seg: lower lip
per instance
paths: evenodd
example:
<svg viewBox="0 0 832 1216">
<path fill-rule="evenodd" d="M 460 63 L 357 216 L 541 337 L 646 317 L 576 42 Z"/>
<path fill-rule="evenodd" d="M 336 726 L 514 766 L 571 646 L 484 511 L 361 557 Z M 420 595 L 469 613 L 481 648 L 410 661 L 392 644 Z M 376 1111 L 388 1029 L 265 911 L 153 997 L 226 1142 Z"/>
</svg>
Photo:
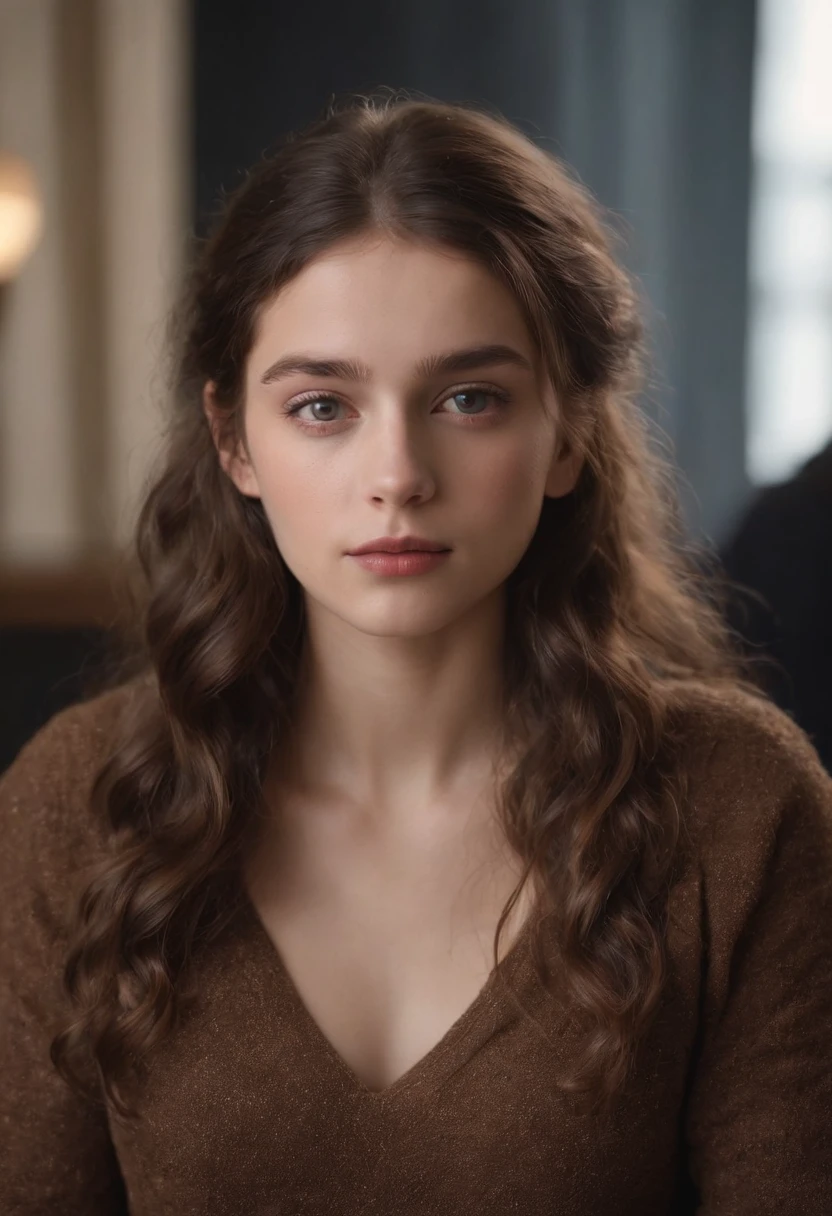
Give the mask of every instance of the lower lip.
<svg viewBox="0 0 832 1216">
<path fill-rule="evenodd" d="M 431 570 L 441 564 L 449 555 L 449 550 L 435 552 L 411 550 L 399 553 L 375 552 L 353 555 L 354 560 L 366 569 L 378 574 L 389 575 L 407 575 L 420 574 Z"/>
</svg>

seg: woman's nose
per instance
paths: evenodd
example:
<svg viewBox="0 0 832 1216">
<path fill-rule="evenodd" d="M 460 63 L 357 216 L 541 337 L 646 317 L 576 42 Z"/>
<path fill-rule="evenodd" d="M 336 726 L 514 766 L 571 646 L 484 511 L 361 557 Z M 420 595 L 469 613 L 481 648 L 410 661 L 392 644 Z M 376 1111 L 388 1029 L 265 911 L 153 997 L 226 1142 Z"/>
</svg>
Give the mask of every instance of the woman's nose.
<svg viewBox="0 0 832 1216">
<path fill-rule="evenodd" d="M 362 465 L 371 497 L 406 502 L 415 496 L 421 499 L 432 496 L 437 478 L 427 437 L 418 421 L 406 417 L 402 411 L 397 416 L 382 420 L 366 437 L 367 447 Z"/>
</svg>

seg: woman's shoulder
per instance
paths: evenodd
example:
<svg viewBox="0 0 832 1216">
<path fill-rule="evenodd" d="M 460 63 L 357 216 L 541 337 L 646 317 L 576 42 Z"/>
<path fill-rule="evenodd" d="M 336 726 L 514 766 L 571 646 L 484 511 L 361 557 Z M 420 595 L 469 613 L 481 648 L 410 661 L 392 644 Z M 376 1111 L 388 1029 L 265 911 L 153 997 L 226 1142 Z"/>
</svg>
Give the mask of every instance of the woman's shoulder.
<svg viewBox="0 0 832 1216">
<path fill-rule="evenodd" d="M 789 714 L 779 707 L 766 694 L 732 683 L 709 684 L 698 680 L 678 680 L 668 688 L 668 700 L 679 761 L 695 780 L 718 779 L 724 786 L 750 788 L 762 784 L 773 793 L 787 794 L 791 788 L 806 781 L 829 787 L 832 778 L 825 769 L 810 737 Z"/>
<path fill-rule="evenodd" d="M 24 745 L 13 762 L 0 777 L 0 831 L 3 835 L 6 855 L 19 858 L 36 849 L 45 860 L 58 852 L 84 853 L 96 826 L 91 819 L 90 796 L 95 778 L 115 743 L 123 716 L 133 704 L 138 690 L 136 681 L 132 681 L 107 690 L 58 712 Z"/>
<path fill-rule="evenodd" d="M 117 743 L 123 713 L 132 705 L 136 686 L 134 682 L 101 693 L 55 714 L 24 746 L 0 778 L 0 892 L 0 986 L 15 1005 L 26 1009 L 26 1022 L 57 1026 L 56 1018 L 66 1012 L 62 975 L 80 900 L 95 871 L 108 856 L 113 837 L 105 807 L 92 796 L 95 777 Z M 45 1047 L 41 1044 L 37 1068 L 41 1068 Z M 3 1019 L 9 1017 L 6 1002 L 1 1000 Z"/>
<path fill-rule="evenodd" d="M 741 689 L 679 688 L 680 744 L 691 752 L 691 786 L 685 816 L 697 831 L 693 865 L 679 884 L 670 922 L 674 964 L 697 1020 L 681 1122 L 688 1170 L 709 1211 L 820 1211 L 829 1195 L 829 1168 L 821 1147 L 830 1115 L 829 1069 L 824 1067 L 832 1000 L 832 782 L 807 734 L 770 700 Z"/>
<path fill-rule="evenodd" d="M 54 714 L 23 746 L 15 759 L 1 777 L 4 782 L 12 778 L 17 782 L 32 782 L 39 785 L 80 777 L 86 768 L 95 766 L 115 739 L 115 731 L 124 713 L 136 697 L 138 686 L 134 680 L 105 690 L 87 699 L 75 703 Z"/>
<path fill-rule="evenodd" d="M 696 844 L 703 871 L 726 891 L 745 892 L 764 882 L 787 842 L 792 857 L 812 855 L 812 868 L 826 866 L 832 882 L 832 777 L 824 767 L 812 741 L 805 731 L 769 698 L 740 686 L 710 685 L 696 681 L 680 681 L 672 691 L 675 753 L 687 779 L 684 819 Z"/>
</svg>

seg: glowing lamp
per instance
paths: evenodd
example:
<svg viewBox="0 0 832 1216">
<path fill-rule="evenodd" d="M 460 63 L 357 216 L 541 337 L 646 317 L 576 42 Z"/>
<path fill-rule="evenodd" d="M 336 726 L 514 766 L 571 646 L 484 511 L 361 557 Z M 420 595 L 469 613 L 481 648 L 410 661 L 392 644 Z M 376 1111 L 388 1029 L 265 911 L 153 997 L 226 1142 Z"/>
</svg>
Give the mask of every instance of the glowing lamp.
<svg viewBox="0 0 832 1216">
<path fill-rule="evenodd" d="M 34 175 L 26 162 L 20 158 L 6 153 L 0 153 L 0 283 L 13 279 L 35 247 L 42 227 L 42 207 Z"/>
</svg>

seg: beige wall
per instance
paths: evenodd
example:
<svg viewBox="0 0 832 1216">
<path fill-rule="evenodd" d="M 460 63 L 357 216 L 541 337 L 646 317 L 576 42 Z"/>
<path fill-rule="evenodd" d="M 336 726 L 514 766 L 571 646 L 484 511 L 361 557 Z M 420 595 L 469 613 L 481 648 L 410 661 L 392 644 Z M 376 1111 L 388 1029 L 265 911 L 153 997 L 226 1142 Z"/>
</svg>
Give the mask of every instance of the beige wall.
<svg viewBox="0 0 832 1216">
<path fill-rule="evenodd" d="M 67 381 L 68 344 L 67 321 L 70 298 L 61 254 L 56 37 L 57 0 L 4 0 L 0 6 L 0 147 L 28 158 L 37 176 L 45 207 L 45 223 L 41 243 L 15 283 L 6 289 L 0 342 L 0 547 L 9 555 L 39 558 L 74 551 L 80 540 L 71 464 L 66 457 L 71 447 L 71 405 Z"/>
<path fill-rule="evenodd" d="M 22 155 L 34 166 L 45 201 L 45 229 L 40 245 L 7 294 L 0 332 L 0 557 L 6 561 L 52 563 L 98 555 L 129 536 L 136 506 L 158 438 L 166 391 L 159 371 L 164 328 L 187 251 L 191 179 L 187 66 L 187 0 L 0 0 L 0 148 Z"/>
</svg>

